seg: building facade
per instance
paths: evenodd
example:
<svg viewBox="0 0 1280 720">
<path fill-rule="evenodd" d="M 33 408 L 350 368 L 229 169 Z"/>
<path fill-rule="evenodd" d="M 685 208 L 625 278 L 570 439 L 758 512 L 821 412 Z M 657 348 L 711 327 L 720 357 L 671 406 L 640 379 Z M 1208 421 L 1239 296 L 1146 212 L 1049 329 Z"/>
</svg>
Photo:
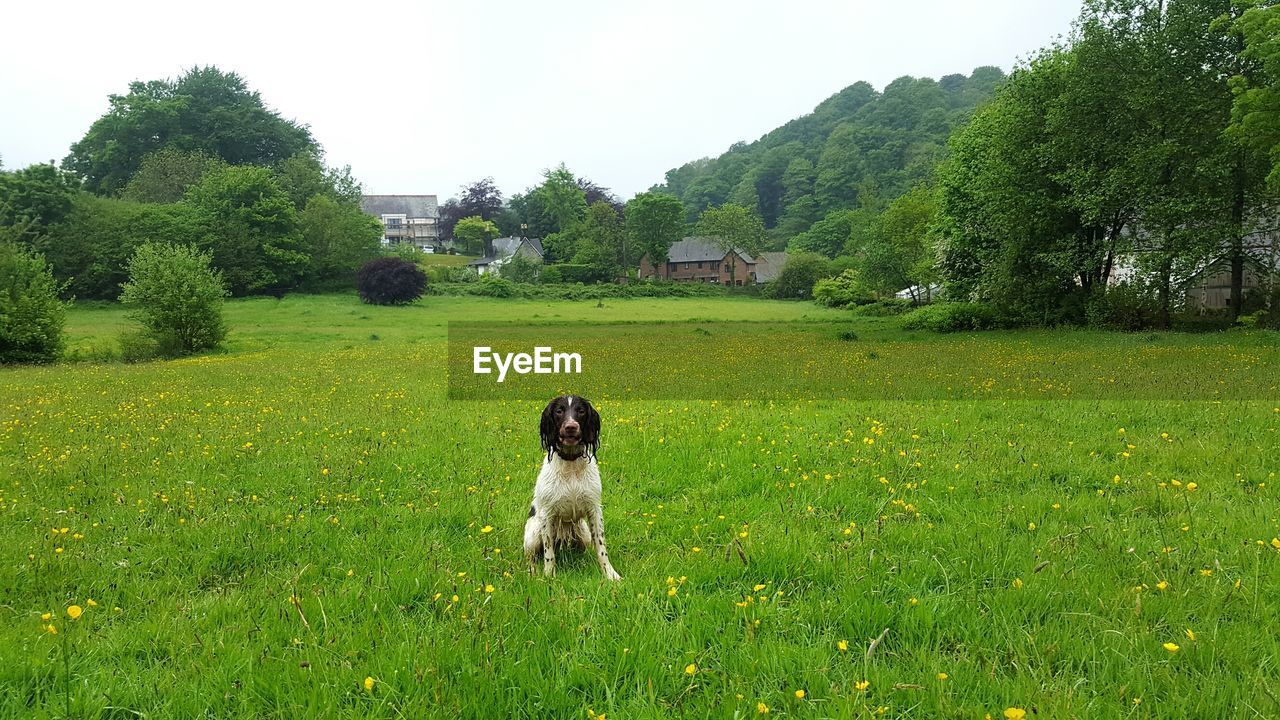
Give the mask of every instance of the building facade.
<svg viewBox="0 0 1280 720">
<path fill-rule="evenodd" d="M 436 195 L 364 195 L 361 201 L 361 207 L 364 212 L 376 218 L 382 223 L 384 230 L 382 241 L 383 246 L 408 245 L 425 252 L 436 252 L 447 249 L 441 239 L 439 209 Z"/>
<path fill-rule="evenodd" d="M 738 249 L 727 251 L 717 246 L 712 239 L 704 237 L 688 237 L 672 245 L 668 253 L 668 260 L 665 265 L 655 266 L 647 255 L 640 260 L 639 279 L 661 279 L 684 282 L 703 282 L 738 286 L 762 282 L 757 276 L 758 259 Z"/>
</svg>

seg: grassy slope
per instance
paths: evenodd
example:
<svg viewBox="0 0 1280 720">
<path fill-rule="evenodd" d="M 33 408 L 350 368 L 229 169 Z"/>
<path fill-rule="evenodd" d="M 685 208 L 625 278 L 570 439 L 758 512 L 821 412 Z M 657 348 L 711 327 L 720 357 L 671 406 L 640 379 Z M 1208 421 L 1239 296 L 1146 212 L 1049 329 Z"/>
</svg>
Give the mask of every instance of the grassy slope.
<svg viewBox="0 0 1280 720">
<path fill-rule="evenodd" d="M 1268 544 L 1280 531 L 1276 495 L 1277 402 L 1026 401 L 844 402 L 611 401 L 604 404 L 606 523 L 623 584 L 603 585 L 588 556 L 569 555 L 555 581 L 528 578 L 518 548 L 536 464 L 535 401 L 443 402 L 443 323 L 448 319 L 827 319 L 840 316 L 808 305 L 722 298 L 571 303 L 432 298 L 413 308 L 373 308 L 336 296 L 233 302 L 228 354 L 135 366 L 89 364 L 0 371 L 0 715 L 60 716 L 66 697 L 61 652 L 70 651 L 72 713 L 93 716 L 406 716 L 649 717 L 754 714 L 762 702 L 776 715 L 980 718 L 1016 705 L 1048 718 L 1277 716 L 1275 687 L 1280 611 L 1280 553 Z M 1014 354 L 1085 342 L 1117 357 L 1143 339 L 1094 333 L 1005 335 Z M 117 309 L 72 312 L 72 346 L 106 343 L 123 321 Z M 1252 336 L 1168 337 L 1156 344 L 1215 343 L 1242 362 L 1275 352 Z M 890 322 L 866 320 L 863 338 L 898 338 Z M 56 613 L 57 636 L 42 632 L 42 612 Z M 887 627 L 889 632 L 869 662 L 864 648 Z M 96 600 L 75 623 L 62 610 Z M 1208 354 L 1186 353 L 1192 368 Z"/>
</svg>

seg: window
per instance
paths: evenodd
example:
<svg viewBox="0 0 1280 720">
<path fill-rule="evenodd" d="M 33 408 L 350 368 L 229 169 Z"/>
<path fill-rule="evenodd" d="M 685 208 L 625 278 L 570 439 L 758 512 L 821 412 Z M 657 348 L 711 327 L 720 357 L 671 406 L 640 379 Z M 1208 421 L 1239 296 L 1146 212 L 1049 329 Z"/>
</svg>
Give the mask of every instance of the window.
<svg viewBox="0 0 1280 720">
<path fill-rule="evenodd" d="M 704 264 L 700 261 L 696 263 L 697 269 L 702 269 L 703 265 Z"/>
</svg>

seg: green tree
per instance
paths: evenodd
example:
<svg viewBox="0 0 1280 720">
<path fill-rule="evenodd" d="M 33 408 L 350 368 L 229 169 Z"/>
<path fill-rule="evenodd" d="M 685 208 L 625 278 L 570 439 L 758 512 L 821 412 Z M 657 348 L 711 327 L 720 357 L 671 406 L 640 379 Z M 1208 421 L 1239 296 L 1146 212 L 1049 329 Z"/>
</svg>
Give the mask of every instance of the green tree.
<svg viewBox="0 0 1280 720">
<path fill-rule="evenodd" d="M 63 346 L 62 330 L 65 318 L 65 305 L 58 297 L 61 290 L 44 258 L 19 246 L 12 236 L 16 234 L 12 228 L 0 228 L 0 363 L 42 363 L 57 360 Z"/>
<path fill-rule="evenodd" d="M 464 254 L 480 254 L 484 256 L 493 256 L 492 241 L 499 236 L 499 230 L 496 224 L 477 216 L 460 219 L 454 227 L 454 239 L 461 244 Z"/>
<path fill-rule="evenodd" d="M 37 237 L 65 220 L 70 211 L 78 184 L 70 174 L 59 170 L 51 164 L 37 164 L 12 172 L 0 172 L 0 227 L 16 228 L 16 240 L 28 244 Z"/>
<path fill-rule="evenodd" d="M 238 295 L 266 292 L 278 294 L 295 286 L 305 274 L 311 262 L 304 243 L 293 202 L 280 186 L 270 169 L 256 166 L 230 166 L 209 172 L 199 184 L 189 190 L 187 201 L 207 215 L 215 230 L 203 244 L 211 251 L 214 265 L 222 272 L 232 293 Z"/>
<path fill-rule="evenodd" d="M 727 253 L 735 250 L 752 257 L 758 255 L 766 240 L 765 228 L 759 216 L 746 207 L 732 204 L 726 204 L 717 208 L 709 208 L 702 213 L 697 224 L 697 234 L 710 238 L 720 249 Z M 736 284 L 736 263 L 731 263 L 729 267 L 731 283 Z"/>
<path fill-rule="evenodd" d="M 161 243 L 148 243 L 139 247 L 127 265 L 129 278 L 120 296 L 121 303 L 130 310 L 130 316 L 141 324 L 143 331 L 156 345 L 163 356 L 183 356 L 218 347 L 227 334 L 221 311 L 227 290 L 220 273 L 210 267 L 211 256 L 190 246 Z"/>
<path fill-rule="evenodd" d="M 880 294 L 891 296 L 904 288 L 909 289 L 911 298 L 915 302 L 931 300 L 932 288 L 941 278 L 937 268 L 935 247 L 931 235 L 931 229 L 936 221 L 937 207 L 933 192 L 924 186 L 916 186 L 911 191 L 892 202 L 879 218 L 871 240 L 863 250 L 864 257 L 860 276 L 869 287 Z"/>
<path fill-rule="evenodd" d="M 343 203 L 325 193 L 312 196 L 299 216 L 299 225 L 303 240 L 310 253 L 310 265 L 307 275 L 310 282 L 323 284 L 341 280 L 348 287 L 354 283 L 355 274 L 361 266 L 379 254 L 382 228 L 378 220 L 362 212 L 359 207 Z"/>
<path fill-rule="evenodd" d="M 137 170 L 131 177 L 121 193 L 121 198 L 137 202 L 170 203 L 181 201 L 189 188 L 199 183 L 207 172 L 226 165 L 218 158 L 200 150 L 190 151 L 182 150 L 171 145 L 143 156 Z"/>
<path fill-rule="evenodd" d="M 553 228 L 552 232 L 561 232 L 572 228 L 584 218 L 587 209 L 586 194 L 579 185 L 573 173 L 562 163 L 556 168 L 544 171 L 544 182 L 531 193 L 537 198 L 543 221 L 550 223 Z"/>
<path fill-rule="evenodd" d="M 820 254 L 807 252 L 789 254 L 777 278 L 766 286 L 765 294 L 770 297 L 782 299 L 797 299 L 812 298 L 815 284 L 820 280 L 830 276 L 830 264 L 827 258 Z"/>
<path fill-rule="evenodd" d="M 613 206 L 606 202 L 598 201 L 589 206 L 580 230 L 572 263 L 586 266 L 591 279 L 597 282 L 612 282 L 626 262 L 624 255 L 626 239 L 626 231 L 622 220 Z"/>
<path fill-rule="evenodd" d="M 359 207 L 363 191 L 360 183 L 352 176 L 350 166 L 333 170 L 325 165 L 323 155 L 318 149 L 309 148 L 291 155 L 277 166 L 277 177 L 281 187 L 289 196 L 298 211 L 302 211 L 313 197 L 322 196 L 351 207 Z"/>
<path fill-rule="evenodd" d="M 131 83 L 127 95 L 111 95 L 109 111 L 94 123 L 83 138 L 74 144 L 63 165 L 84 179 L 85 188 L 98 194 L 114 194 L 121 191 L 140 167 L 144 156 L 169 146 L 186 151 L 202 151 L 231 164 L 274 166 L 300 151 L 316 147 L 308 129 L 266 107 L 257 92 L 251 91 L 240 76 L 210 67 L 195 67 L 176 79 Z"/>
<path fill-rule="evenodd" d="M 1240 140 L 1269 155 L 1272 165 L 1268 180 L 1274 191 L 1280 193 L 1280 5 L 1259 3 L 1255 1 L 1236 20 L 1233 30 L 1243 41 L 1242 59 L 1255 64 L 1258 70 L 1250 75 L 1240 74 L 1233 76 L 1231 86 L 1234 93 L 1234 103 L 1231 131 Z"/>
<path fill-rule="evenodd" d="M 627 203 L 625 210 L 626 235 L 631 241 L 624 265 L 629 271 L 638 264 L 639 258 L 647 255 L 655 268 L 666 268 L 670 247 L 685 235 L 685 211 L 681 202 L 673 196 L 662 193 L 650 192 L 639 194 Z"/>
</svg>

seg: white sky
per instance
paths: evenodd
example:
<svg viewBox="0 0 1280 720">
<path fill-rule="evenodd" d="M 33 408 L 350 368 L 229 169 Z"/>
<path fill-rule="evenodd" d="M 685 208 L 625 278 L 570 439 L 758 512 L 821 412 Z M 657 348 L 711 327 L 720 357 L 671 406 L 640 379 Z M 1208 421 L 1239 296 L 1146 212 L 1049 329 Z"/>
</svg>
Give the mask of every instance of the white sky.
<svg viewBox="0 0 1280 720">
<path fill-rule="evenodd" d="M 456 195 L 459 184 L 492 175 L 507 197 L 535 183 L 541 170 L 563 161 L 574 171 L 612 189 L 624 199 L 662 180 L 664 171 L 699 157 L 721 154 L 734 141 L 755 139 L 859 79 L 879 88 L 901 75 L 939 77 L 990 64 L 1009 70 L 1015 61 L 1068 31 L 1080 0 L 792 0 L 784 3 L 749 0 L 457 0 L 450 2 L 292 2 L 227 0 L 219 3 L 145 2 L 73 2 L 7 2 L 0 25 L 0 155 L 7 170 L 62 157 L 106 109 L 108 94 L 127 92 L 127 82 L 177 76 L 189 66 L 210 64 L 242 74 L 272 108 L 310 125 L 332 165 L 350 165 L 369 193 Z"/>
</svg>

